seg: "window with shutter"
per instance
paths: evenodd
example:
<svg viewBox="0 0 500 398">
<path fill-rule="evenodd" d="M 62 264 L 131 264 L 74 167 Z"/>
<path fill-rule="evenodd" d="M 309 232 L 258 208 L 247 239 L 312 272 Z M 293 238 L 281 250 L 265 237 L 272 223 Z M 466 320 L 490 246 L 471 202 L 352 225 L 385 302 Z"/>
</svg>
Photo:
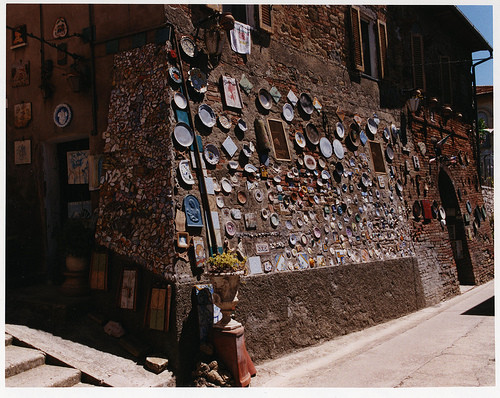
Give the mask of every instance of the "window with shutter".
<svg viewBox="0 0 500 398">
<path fill-rule="evenodd" d="M 452 104 L 452 87 L 450 58 L 447 56 L 440 56 L 440 71 L 441 89 L 443 102 L 448 104 Z"/>
<path fill-rule="evenodd" d="M 413 34 L 411 37 L 412 57 L 412 64 L 413 76 L 414 88 L 419 89 L 426 90 L 425 72 L 424 63 L 424 57 L 423 40 L 421 35 L 417 34 Z"/>
<path fill-rule="evenodd" d="M 259 28 L 269 33 L 273 33 L 272 20 L 272 6 L 270 5 L 265 5 L 263 4 L 258 6 L 259 26 Z"/>
<path fill-rule="evenodd" d="M 362 39 L 361 26 L 360 13 L 359 8 L 352 5 L 350 9 L 351 19 L 351 24 L 353 48 L 353 55 L 354 65 L 356 69 L 360 71 L 364 71 L 364 63 Z"/>
<path fill-rule="evenodd" d="M 387 49 L 387 28 L 385 23 L 379 20 L 377 21 L 378 33 L 379 56 L 380 70 L 380 78 L 384 79 L 386 71 Z"/>
</svg>

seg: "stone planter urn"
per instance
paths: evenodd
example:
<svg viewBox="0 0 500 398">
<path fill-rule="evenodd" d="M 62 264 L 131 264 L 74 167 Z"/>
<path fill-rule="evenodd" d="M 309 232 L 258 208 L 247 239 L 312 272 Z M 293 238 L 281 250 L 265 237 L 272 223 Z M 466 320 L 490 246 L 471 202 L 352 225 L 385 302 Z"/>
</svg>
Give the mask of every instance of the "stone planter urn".
<svg viewBox="0 0 500 398">
<path fill-rule="evenodd" d="M 225 274 L 211 274 L 210 279 L 213 286 L 214 292 L 213 296 L 214 304 L 221 309 L 222 319 L 214 325 L 214 327 L 229 330 L 237 328 L 242 324 L 232 319 L 232 315 L 238 302 L 237 294 L 240 281 L 240 273 L 227 273 Z"/>
<path fill-rule="evenodd" d="M 61 293 L 67 296 L 83 296 L 89 294 L 88 269 L 88 260 L 84 257 L 76 257 L 68 255 L 65 262 L 66 268 L 64 273 L 65 279 L 61 287 Z"/>
</svg>

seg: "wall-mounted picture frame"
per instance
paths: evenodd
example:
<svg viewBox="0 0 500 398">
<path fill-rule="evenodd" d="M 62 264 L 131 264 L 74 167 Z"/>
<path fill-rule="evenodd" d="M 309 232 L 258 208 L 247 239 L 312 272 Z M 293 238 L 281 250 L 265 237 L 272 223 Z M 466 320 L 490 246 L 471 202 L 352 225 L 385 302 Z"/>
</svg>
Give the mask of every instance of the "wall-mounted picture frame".
<svg viewBox="0 0 500 398">
<path fill-rule="evenodd" d="M 268 128 L 270 133 L 272 146 L 274 151 L 274 155 L 277 160 L 288 161 L 292 161 L 291 157 L 290 152 L 287 135 L 286 136 L 284 124 L 282 120 L 274 119 L 267 119 Z"/>
<path fill-rule="evenodd" d="M 14 161 L 16 165 L 31 164 L 31 140 L 21 140 L 14 142 Z"/>
<path fill-rule="evenodd" d="M 13 88 L 23 87 L 25 86 L 29 86 L 30 82 L 30 61 L 25 61 L 21 59 L 11 64 L 11 84 Z"/>
<path fill-rule="evenodd" d="M 14 104 L 14 128 L 23 128 L 28 126 L 31 121 L 32 117 L 32 105 L 31 101 L 26 103 Z"/>
<path fill-rule="evenodd" d="M 177 246 L 177 247 L 182 248 L 188 248 L 190 243 L 190 236 L 188 232 L 177 232 L 176 240 Z"/>
<path fill-rule="evenodd" d="M 138 281 L 138 269 L 134 268 L 124 268 L 122 272 L 121 280 L 120 284 L 118 305 L 120 309 L 136 310 L 136 304 Z"/>
<path fill-rule="evenodd" d="M 227 76 L 222 76 L 222 82 L 225 102 L 228 107 L 239 109 L 243 109 L 243 103 L 242 105 L 241 97 L 238 84 L 235 78 Z"/>
<path fill-rule="evenodd" d="M 19 25 L 13 28 L 12 32 L 12 36 L 11 45 L 10 49 L 13 49 L 25 46 L 27 45 L 27 27 L 24 23 L 23 25 Z"/>
</svg>

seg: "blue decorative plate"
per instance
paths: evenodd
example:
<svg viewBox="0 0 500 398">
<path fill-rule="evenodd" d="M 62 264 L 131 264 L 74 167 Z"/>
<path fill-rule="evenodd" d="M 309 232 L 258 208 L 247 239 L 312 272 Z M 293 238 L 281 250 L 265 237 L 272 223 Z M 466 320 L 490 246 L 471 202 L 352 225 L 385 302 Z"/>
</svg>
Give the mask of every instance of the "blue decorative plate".
<svg viewBox="0 0 500 398">
<path fill-rule="evenodd" d="M 53 117 L 54 121 L 54 122 L 57 126 L 62 128 L 67 126 L 71 121 L 72 117 L 72 112 L 70 106 L 66 104 L 59 104 L 55 109 Z"/>
</svg>

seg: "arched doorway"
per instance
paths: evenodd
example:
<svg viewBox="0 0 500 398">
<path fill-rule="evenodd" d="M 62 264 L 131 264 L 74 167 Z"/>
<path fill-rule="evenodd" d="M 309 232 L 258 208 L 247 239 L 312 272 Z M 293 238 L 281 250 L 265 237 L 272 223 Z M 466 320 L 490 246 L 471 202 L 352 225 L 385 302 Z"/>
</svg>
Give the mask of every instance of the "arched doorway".
<svg viewBox="0 0 500 398">
<path fill-rule="evenodd" d="M 454 186 L 448 174 L 442 169 L 439 174 L 438 184 L 442 205 L 446 212 L 446 225 L 448 232 L 450 242 L 452 246 L 453 255 L 457 270 L 458 277 L 460 285 L 475 285 L 475 280 L 472 265 L 468 248 L 464 223 Z"/>
</svg>

